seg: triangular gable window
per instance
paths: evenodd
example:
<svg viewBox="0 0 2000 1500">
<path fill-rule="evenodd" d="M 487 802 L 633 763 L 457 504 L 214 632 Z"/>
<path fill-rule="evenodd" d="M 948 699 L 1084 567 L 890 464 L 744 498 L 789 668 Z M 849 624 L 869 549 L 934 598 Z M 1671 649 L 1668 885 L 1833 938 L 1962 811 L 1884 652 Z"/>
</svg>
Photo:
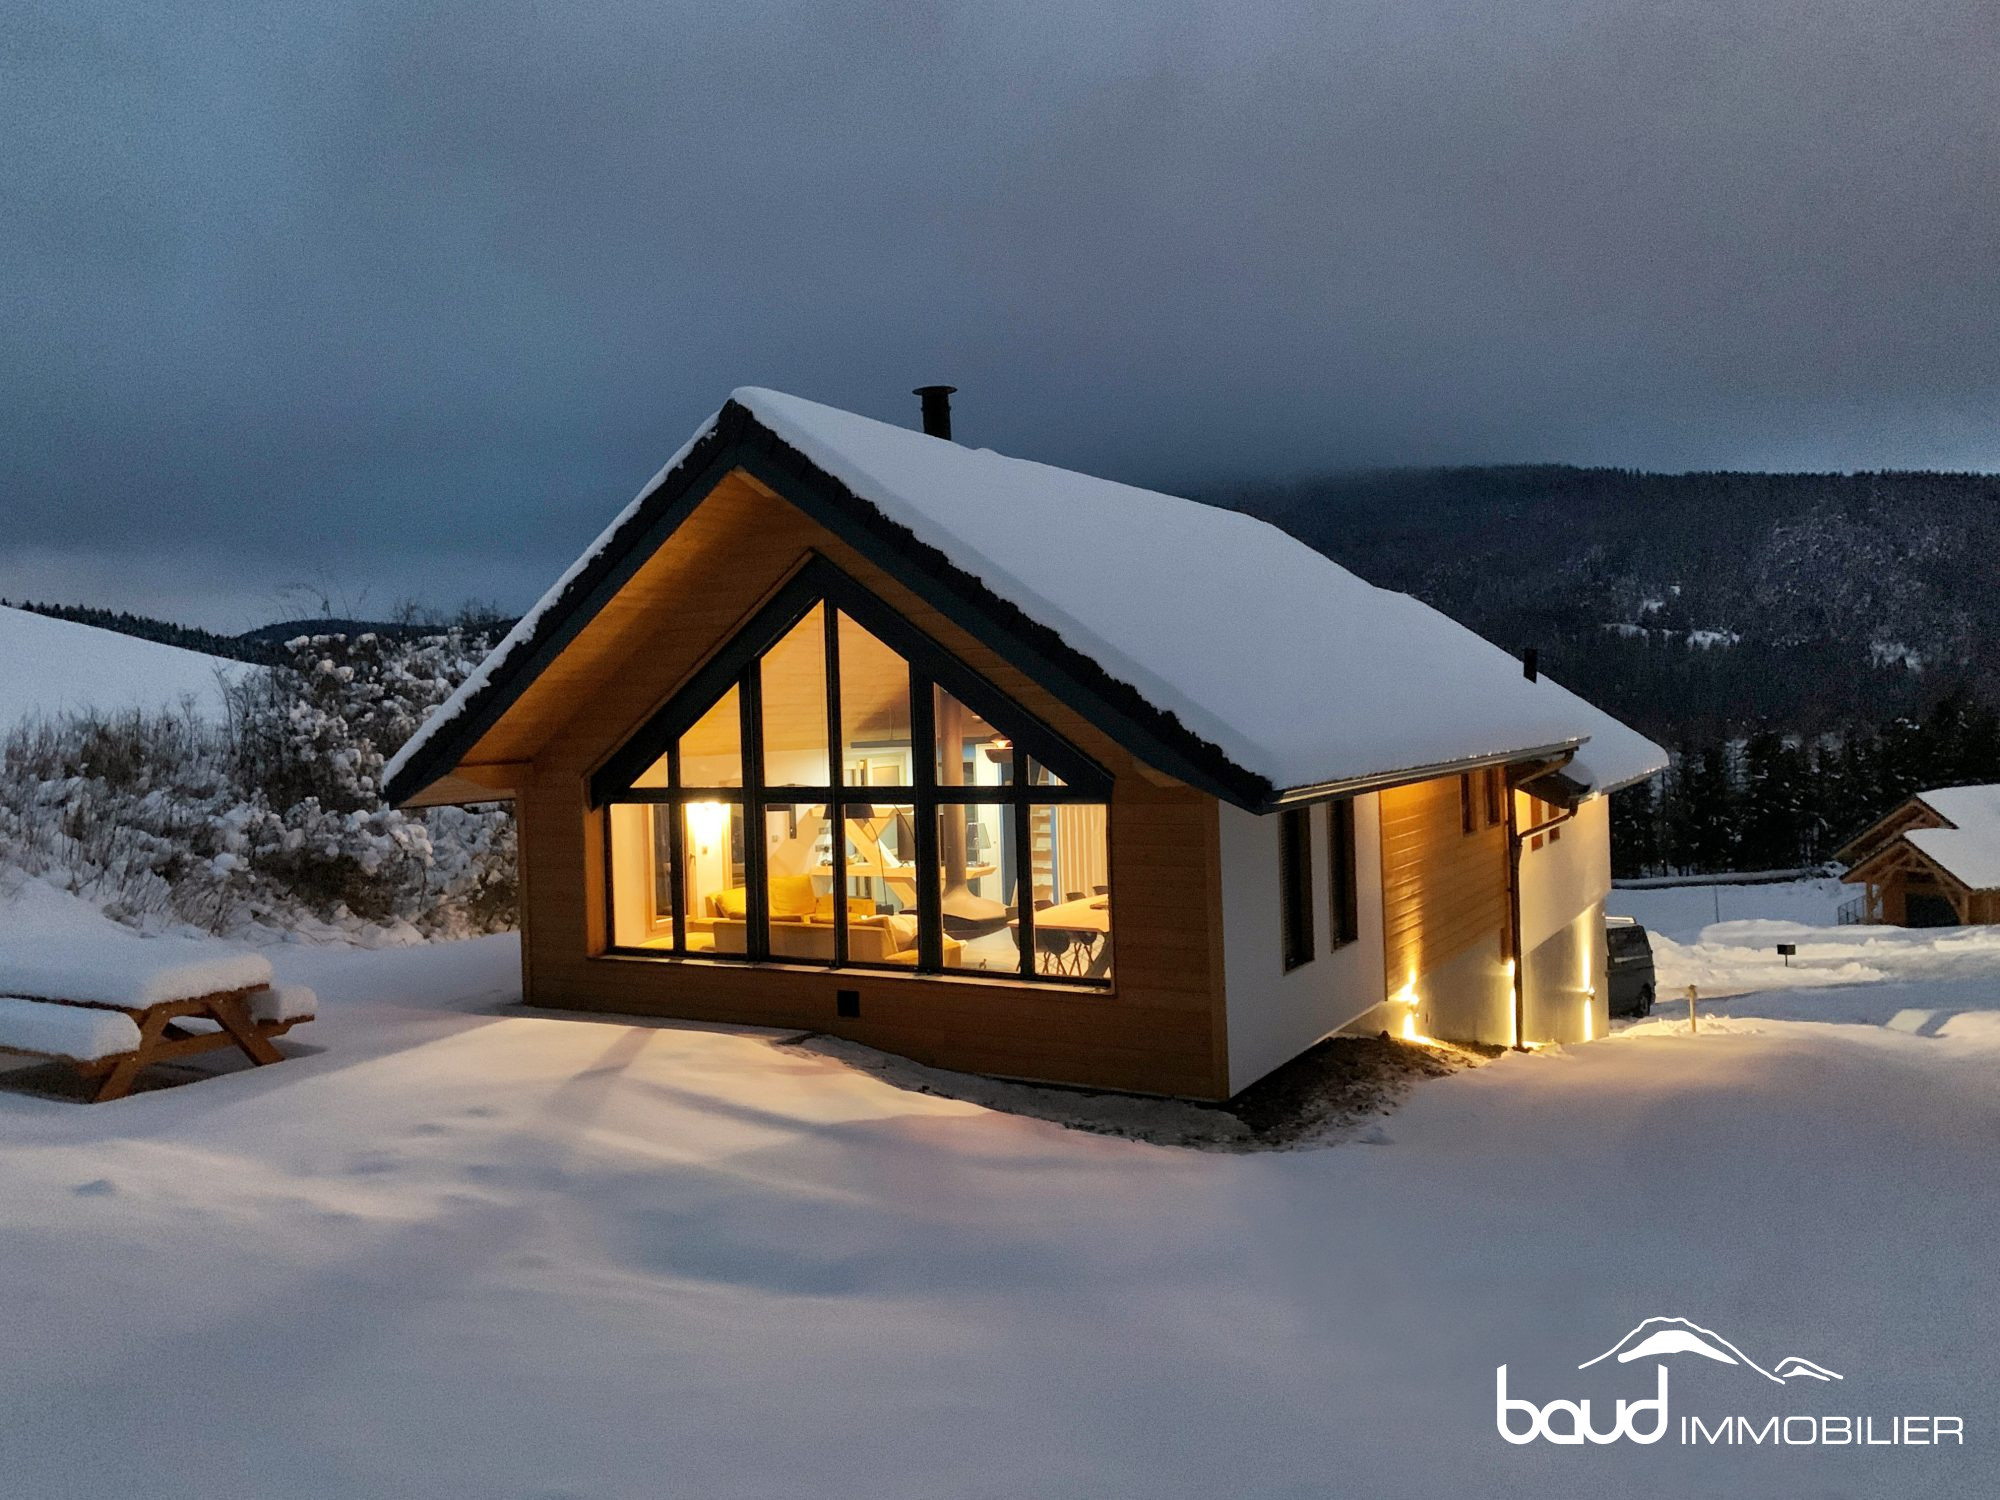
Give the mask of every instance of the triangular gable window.
<svg viewBox="0 0 2000 1500">
<path fill-rule="evenodd" d="M 1109 982 L 1108 774 L 823 559 L 816 558 L 592 778 L 592 799 L 606 807 L 612 946 L 617 951 L 1014 975 L 1023 979 Z"/>
</svg>

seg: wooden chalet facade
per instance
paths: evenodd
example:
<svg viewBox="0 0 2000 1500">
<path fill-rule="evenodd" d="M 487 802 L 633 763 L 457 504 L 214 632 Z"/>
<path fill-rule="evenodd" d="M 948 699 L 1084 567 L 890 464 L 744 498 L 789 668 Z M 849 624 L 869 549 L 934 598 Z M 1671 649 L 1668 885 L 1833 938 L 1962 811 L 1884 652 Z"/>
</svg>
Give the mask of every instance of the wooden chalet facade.
<svg viewBox="0 0 2000 1500">
<path fill-rule="evenodd" d="M 739 391 L 390 765 L 387 795 L 404 806 L 511 799 L 519 821 L 523 998 L 538 1006 L 819 1030 L 955 1070 L 1197 1098 L 1223 1099 L 1343 1027 L 1507 1042 L 1585 1039 L 1604 1030 L 1602 900 L 1609 887 L 1607 791 L 1664 761 L 1656 747 L 1416 602 L 1371 589 L 1309 549 L 1251 519 L 1026 463 L 768 392 Z M 1315 757 L 1318 729 L 1275 748 L 1219 743 L 1248 712 L 1229 692 L 1284 696 L 1283 674 L 1212 633 L 1260 639 L 1282 625 L 1325 657 L 1305 688 L 1341 695 L 1342 632 L 1377 632 L 1354 651 L 1409 650 L 1347 683 L 1358 745 Z M 1403 744 L 1388 706 L 1432 681 L 1471 717 L 1465 733 L 1439 719 Z M 1171 597 L 1101 598 L 1086 580 L 1151 570 Z M 1198 610 L 1202 588 L 1241 590 L 1240 620 Z M 1298 713 L 1344 726 L 1338 703 Z M 1314 618 L 1315 591 L 1346 613 Z"/>
<path fill-rule="evenodd" d="M 1848 867 L 1842 880 L 1865 887 L 1856 919 L 1866 923 L 1905 926 L 1956 926 L 2000 923 L 2000 785 L 1941 788 L 1917 793 L 1848 844 L 1835 857 Z"/>
</svg>

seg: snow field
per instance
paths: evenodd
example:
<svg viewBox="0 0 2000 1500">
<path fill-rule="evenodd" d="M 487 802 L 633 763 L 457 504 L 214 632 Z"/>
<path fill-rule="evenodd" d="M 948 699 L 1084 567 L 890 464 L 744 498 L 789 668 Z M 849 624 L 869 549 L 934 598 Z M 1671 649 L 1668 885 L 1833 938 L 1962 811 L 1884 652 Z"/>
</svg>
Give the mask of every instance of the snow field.
<svg viewBox="0 0 2000 1500">
<path fill-rule="evenodd" d="M 697 1496 L 1369 1496 L 1990 1495 L 2000 1479 L 1986 1418 L 2000 1390 L 2000 1151 L 1991 1021 L 2000 1013 L 2000 971 L 1971 966 L 1888 981 L 1756 995 L 1692 1039 L 1663 1020 L 1596 1044 L 1518 1055 L 1423 1085 L 1367 1145 L 1243 1156 L 1178 1151 L 1080 1133 L 914 1092 L 751 1029 L 546 1017 L 517 1008 L 517 944 L 502 937 L 374 951 L 291 943 L 266 950 L 282 983 L 309 983 L 325 1001 L 288 1062 L 94 1108 L 0 1092 L 0 1246 L 11 1295 L 0 1387 L 0 1468 L 22 1494 L 521 1500 Z M 1576 1367 L 1649 1316 L 1686 1316 L 1763 1355 L 1800 1354 L 1846 1375 L 1838 1391 L 1781 1389 L 1785 1410 L 1964 1413 L 1964 1449 L 1512 1448 L 1494 1433 L 1494 1368 L 1536 1401 L 1589 1393 Z M 1674 1368 L 1676 1410 L 1714 1413 L 1746 1401 L 1740 1370 Z M 1598 1394 L 1649 1394 L 1650 1368 L 1602 1374 Z M 1883 1021 L 1800 1019 L 1870 994 Z M 73 902 L 42 924 L 87 936 L 101 919 Z M 1887 1022 L 1914 1008 L 1946 1018 L 1911 1030 Z"/>
<path fill-rule="evenodd" d="M 220 719 L 226 711 L 224 683 L 256 669 L 241 663 L 0 605 L 0 735 L 29 721 L 89 709 L 107 713 L 174 710 L 186 705 L 202 718 Z"/>
</svg>

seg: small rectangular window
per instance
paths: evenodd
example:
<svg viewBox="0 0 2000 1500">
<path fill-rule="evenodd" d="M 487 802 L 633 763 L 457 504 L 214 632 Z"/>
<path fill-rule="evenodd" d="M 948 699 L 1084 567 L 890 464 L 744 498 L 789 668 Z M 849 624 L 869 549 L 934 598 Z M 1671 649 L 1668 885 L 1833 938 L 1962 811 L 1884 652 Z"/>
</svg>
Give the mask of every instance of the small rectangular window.
<svg viewBox="0 0 2000 1500">
<path fill-rule="evenodd" d="M 1330 915 L 1330 947 L 1338 948 L 1356 940 L 1359 934 L 1354 804 L 1350 798 L 1328 803 Z"/>
<path fill-rule="evenodd" d="M 1459 785 L 1461 809 L 1461 824 L 1463 834 L 1470 835 L 1476 831 L 1475 809 L 1476 805 L 1473 778 L 1470 774 L 1463 774 L 1459 779 Z"/>
<path fill-rule="evenodd" d="M 1485 803 L 1485 822 L 1488 827 L 1500 824 L 1503 820 L 1504 769 L 1500 767 L 1493 767 L 1486 772 L 1484 777 Z"/>
<path fill-rule="evenodd" d="M 1283 967 L 1288 971 L 1311 961 L 1314 956 L 1310 819 L 1307 809 L 1292 809 L 1281 812 L 1279 828 Z"/>
</svg>

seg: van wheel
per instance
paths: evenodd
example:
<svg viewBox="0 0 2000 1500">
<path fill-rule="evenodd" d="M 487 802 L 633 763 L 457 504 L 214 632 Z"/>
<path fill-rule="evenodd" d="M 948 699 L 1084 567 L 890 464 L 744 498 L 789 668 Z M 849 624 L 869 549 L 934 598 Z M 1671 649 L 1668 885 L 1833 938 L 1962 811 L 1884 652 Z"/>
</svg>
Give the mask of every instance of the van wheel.
<svg viewBox="0 0 2000 1500">
<path fill-rule="evenodd" d="M 1654 1005 L 1655 991 L 1651 984 L 1643 987 L 1639 993 L 1635 1015 L 1640 1018 L 1644 1018 L 1650 1015 Z"/>
</svg>

